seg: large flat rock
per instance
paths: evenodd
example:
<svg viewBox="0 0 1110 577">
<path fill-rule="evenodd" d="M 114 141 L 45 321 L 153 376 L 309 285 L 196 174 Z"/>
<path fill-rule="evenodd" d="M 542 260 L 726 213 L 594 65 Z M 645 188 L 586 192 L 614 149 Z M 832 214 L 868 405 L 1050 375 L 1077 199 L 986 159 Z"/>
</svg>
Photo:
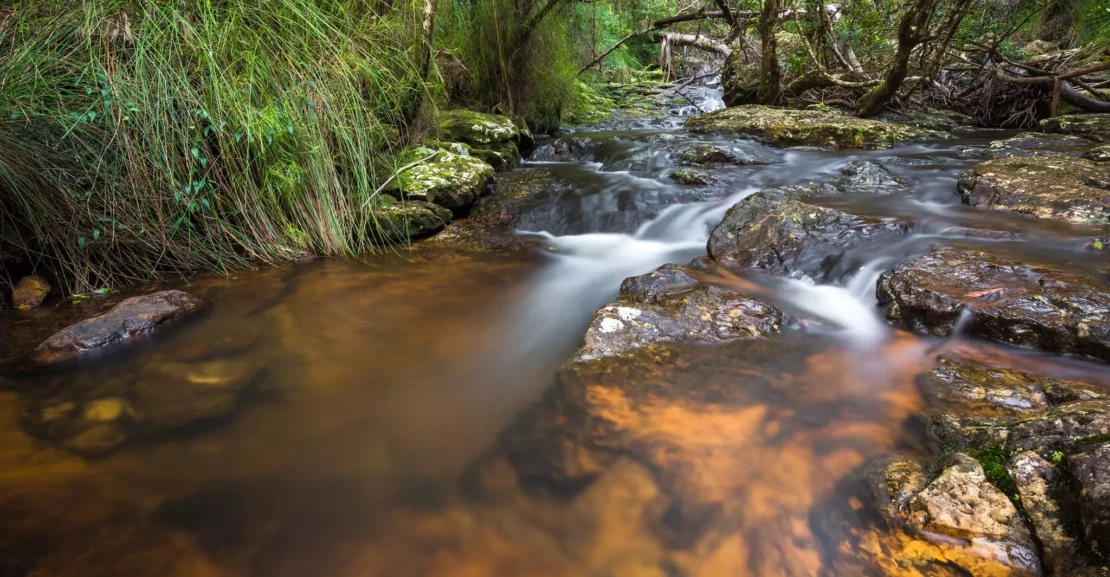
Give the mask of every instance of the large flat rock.
<svg viewBox="0 0 1110 577">
<path fill-rule="evenodd" d="M 724 109 L 693 117 L 688 120 L 686 125 L 692 132 L 751 135 L 775 146 L 815 145 L 842 148 L 886 148 L 894 146 L 902 142 L 949 138 L 946 133 L 899 123 L 857 118 L 840 112 L 828 110 L 801 110 L 771 107 L 759 105 L 744 105 Z"/>
<path fill-rule="evenodd" d="M 959 189 L 963 202 L 972 206 L 1079 224 L 1110 224 L 1110 165 L 1096 163 L 1088 159 L 1057 156 L 999 158 L 980 163 L 965 173 L 959 181 Z"/>
<path fill-rule="evenodd" d="M 1040 122 L 1040 129 L 1045 132 L 1060 133 L 1076 135 L 1102 142 L 1110 141 L 1110 114 L 1068 114 L 1049 119 L 1045 119 Z"/>
<path fill-rule="evenodd" d="M 965 330 L 970 334 L 1003 342 L 1033 347 L 1049 352 L 1081 354 L 1110 361 L 1110 294 L 1104 281 L 1053 267 L 1030 265 L 995 256 L 982 251 L 945 248 L 906 262 L 881 277 L 878 284 L 878 295 L 888 320 L 916 331 L 940 336 L 949 335 L 962 315 L 966 315 Z"/>
</svg>

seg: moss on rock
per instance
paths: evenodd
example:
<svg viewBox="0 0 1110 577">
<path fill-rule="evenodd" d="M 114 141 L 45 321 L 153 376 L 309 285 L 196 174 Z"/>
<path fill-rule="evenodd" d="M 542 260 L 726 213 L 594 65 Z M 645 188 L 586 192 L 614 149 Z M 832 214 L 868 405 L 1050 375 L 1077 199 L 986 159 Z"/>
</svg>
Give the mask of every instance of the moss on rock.
<svg viewBox="0 0 1110 577">
<path fill-rule="evenodd" d="M 960 179 L 959 188 L 963 202 L 976 207 L 1080 224 L 1110 224 L 1110 166 L 1079 158 L 1054 156 L 1050 157 L 1012 157 L 986 161 L 977 165 L 965 173 Z"/>
<path fill-rule="evenodd" d="M 514 142 L 520 139 L 521 135 L 520 128 L 508 117 L 500 115 L 488 114 L 462 109 L 456 109 L 441 114 L 439 121 L 439 133 L 446 139 L 463 142 L 471 145 L 480 147 L 492 144 L 506 142 Z"/>
<path fill-rule="evenodd" d="M 400 159 L 403 167 L 416 161 L 416 165 L 400 173 L 382 192 L 395 198 L 432 203 L 457 212 L 469 207 L 482 193 L 494 172 L 493 167 L 476 157 L 420 146 L 407 150 Z"/>
</svg>

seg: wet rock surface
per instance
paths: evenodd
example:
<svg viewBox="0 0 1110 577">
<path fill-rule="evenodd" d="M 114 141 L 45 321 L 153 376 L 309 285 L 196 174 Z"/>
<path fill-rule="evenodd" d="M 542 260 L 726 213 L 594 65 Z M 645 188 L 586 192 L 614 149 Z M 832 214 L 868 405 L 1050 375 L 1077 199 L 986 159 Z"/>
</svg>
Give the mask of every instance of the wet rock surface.
<svg viewBox="0 0 1110 577">
<path fill-rule="evenodd" d="M 1102 163 L 1110 162 L 1110 145 L 1102 145 L 1093 147 L 1083 154 L 1082 157 L 1093 162 Z"/>
<path fill-rule="evenodd" d="M 1045 119 L 1040 122 L 1040 129 L 1046 132 L 1067 134 L 1079 136 L 1101 142 L 1110 141 L 1110 114 L 1069 114 L 1050 119 Z"/>
<path fill-rule="evenodd" d="M 126 299 L 102 315 L 82 321 L 64 329 L 52 336 L 37 347 L 32 355 L 33 360 L 42 365 L 68 360 L 83 352 L 126 341 L 153 331 L 158 327 L 197 312 L 203 307 L 204 301 L 200 298 L 180 290 L 170 290 Z"/>
<path fill-rule="evenodd" d="M 958 185 L 963 202 L 972 206 L 1079 224 L 1110 224 L 1110 168 L 1085 159 L 1062 157 L 1043 157 L 1031 158 L 1017 157 L 988 161 L 977 165 L 962 176 Z"/>
<path fill-rule="evenodd" d="M 918 381 L 927 399 L 935 399 L 940 406 L 955 412 L 986 416 L 995 416 L 1043 413 L 1048 407 L 1048 400 L 1044 390 L 1048 380 L 1026 373 L 946 360 L 942 365 L 921 376 Z"/>
<path fill-rule="evenodd" d="M 587 331 L 582 345 L 573 360 L 579 362 L 617 355 L 654 343 L 678 342 L 683 343 L 710 344 L 758 338 L 779 332 L 783 322 L 782 313 L 776 308 L 736 292 L 719 287 L 702 285 L 696 279 L 697 270 L 681 265 L 665 265 L 652 273 L 626 279 L 616 302 L 603 307 L 596 312 Z"/>
<path fill-rule="evenodd" d="M 1110 361 L 1110 296 L 1104 281 L 1061 269 L 1012 261 L 980 251 L 956 249 L 940 249 L 905 263 L 880 277 L 878 288 L 879 299 L 888 320 L 918 332 L 948 336 L 962 315 L 966 315 L 965 330 L 970 334 L 1011 344 L 1034 347 L 1048 352 L 1082 354 Z"/>
<path fill-rule="evenodd" d="M 20 310 L 29 310 L 40 306 L 51 290 L 51 286 L 46 280 L 39 276 L 28 276 L 22 278 L 12 291 L 11 300 L 14 307 Z"/>
<path fill-rule="evenodd" d="M 945 133 L 896 123 L 862 119 L 842 113 L 833 111 L 784 109 L 756 105 L 745 105 L 725 109 L 693 117 L 688 120 L 686 126 L 695 133 L 743 134 L 757 137 L 772 145 L 781 146 L 804 145 L 820 145 L 844 148 L 886 148 L 905 141 L 947 138 Z"/>
<path fill-rule="evenodd" d="M 469 218 L 481 224 L 488 226 L 511 228 L 527 227 L 534 216 L 533 211 L 542 204 L 569 192 L 573 189 L 574 183 L 557 179 L 549 172 L 543 170 L 528 168 L 520 168 L 510 172 L 498 174 L 492 179 L 489 194 L 481 198 L 475 205 L 469 214 Z"/>
<path fill-rule="evenodd" d="M 839 192 L 826 183 L 764 190 L 749 196 L 731 208 L 713 231 L 708 242 L 707 251 L 713 259 L 724 264 L 760 270 L 779 275 L 802 274 L 817 278 L 828 265 L 827 259 L 847 248 L 887 235 L 896 235 L 906 230 L 902 223 L 858 216 L 838 210 L 807 203 L 803 201 Z"/>
<path fill-rule="evenodd" d="M 711 144 L 703 144 L 684 150 L 680 155 L 680 163 L 690 166 L 708 167 L 736 165 L 741 166 L 746 165 L 769 164 L 769 160 L 755 157 L 737 148 Z"/>
<path fill-rule="evenodd" d="M 706 185 L 711 183 L 714 179 L 711 173 L 705 171 L 689 168 L 676 168 L 671 172 L 670 177 L 675 183 L 686 185 Z"/>
</svg>

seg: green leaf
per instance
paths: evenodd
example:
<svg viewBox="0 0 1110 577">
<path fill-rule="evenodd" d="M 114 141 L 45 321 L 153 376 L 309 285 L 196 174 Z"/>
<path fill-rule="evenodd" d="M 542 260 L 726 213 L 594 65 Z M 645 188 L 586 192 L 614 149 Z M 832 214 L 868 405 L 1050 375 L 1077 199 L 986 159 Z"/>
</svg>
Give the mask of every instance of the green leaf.
<svg viewBox="0 0 1110 577">
<path fill-rule="evenodd" d="M 199 159 L 199 150 L 196 146 L 191 149 L 191 153 L 194 159 Z"/>
<path fill-rule="evenodd" d="M 94 241 L 98 240 L 101 234 L 101 230 L 99 229 L 94 229 L 93 234 L 93 241 Z"/>
<path fill-rule="evenodd" d="M 80 249 L 84 249 L 86 245 L 86 238 L 80 235 L 77 239 L 77 244 Z"/>
<path fill-rule="evenodd" d="M 1100 241 L 1095 241 L 1094 244 L 1095 248 L 1101 250 L 1103 249 L 1103 243 Z"/>
</svg>

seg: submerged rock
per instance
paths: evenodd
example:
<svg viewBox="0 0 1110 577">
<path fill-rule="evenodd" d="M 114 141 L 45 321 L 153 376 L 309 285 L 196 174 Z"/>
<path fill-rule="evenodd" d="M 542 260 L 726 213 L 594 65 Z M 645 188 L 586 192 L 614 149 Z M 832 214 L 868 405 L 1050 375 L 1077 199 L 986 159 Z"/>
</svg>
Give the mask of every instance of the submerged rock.
<svg viewBox="0 0 1110 577">
<path fill-rule="evenodd" d="M 58 332 L 37 347 L 31 356 L 37 363 L 45 364 L 72 359 L 82 352 L 129 340 L 152 331 L 157 327 L 199 311 L 204 305 L 203 299 L 179 290 L 169 290 L 127 299 L 121 302 L 104 314 L 72 325 Z"/>
<path fill-rule="evenodd" d="M 898 123 L 863 119 L 830 110 L 798 110 L 755 105 L 745 105 L 720 110 L 689 118 L 686 126 L 695 133 L 745 134 L 759 137 L 769 144 L 780 146 L 807 145 L 824 145 L 842 148 L 886 148 L 905 141 L 948 138 L 948 134 Z"/>
<path fill-rule="evenodd" d="M 42 304 L 48 294 L 52 290 L 50 285 L 44 278 L 37 276 L 26 276 L 21 279 L 12 291 L 12 303 L 15 308 L 21 310 L 28 310 L 36 308 Z"/>
<path fill-rule="evenodd" d="M 478 147 L 486 147 L 491 144 L 507 142 L 516 142 L 520 140 L 522 134 L 520 129 L 509 117 L 493 114 L 488 114 L 462 109 L 456 109 L 441 113 L 439 120 L 439 134 L 446 139 L 461 142 Z"/>
<path fill-rule="evenodd" d="M 1046 132 L 1076 135 L 1100 142 L 1110 141 L 1110 113 L 1103 114 L 1075 114 L 1063 115 L 1040 121 L 1040 129 Z"/>
<path fill-rule="evenodd" d="M 687 266 L 668 264 L 648 274 L 626 279 L 616 302 L 601 308 L 594 315 L 581 347 L 574 357 L 575 363 L 623 353 L 654 343 L 677 342 L 709 344 L 762 337 L 779 331 L 783 321 L 782 313 L 776 308 L 736 292 L 714 286 L 700 285 L 694 276 L 697 272 Z"/>
<path fill-rule="evenodd" d="M 960 177 L 959 188 L 963 202 L 972 206 L 1079 224 L 1110 224 L 1110 168 L 1084 159 L 1065 157 L 1030 158 L 1016 157 L 988 161 L 978 164 Z"/>
<path fill-rule="evenodd" d="M 405 242 L 430 236 L 443 229 L 453 218 L 452 212 L 442 206 L 413 200 L 399 201 L 387 197 L 371 212 L 375 229 L 380 233 L 382 242 Z"/>
<path fill-rule="evenodd" d="M 881 277 L 878 284 L 878 296 L 889 320 L 916 331 L 940 336 L 949 335 L 962 314 L 967 315 L 964 330 L 972 335 L 1057 353 L 1074 353 L 1110 360 L 1110 294 L 1102 281 L 1052 267 L 1027 265 L 980 251 L 957 249 L 939 249 L 903 264 Z"/>
<path fill-rule="evenodd" d="M 414 162 L 418 163 L 401 173 L 382 191 L 394 198 L 435 204 L 457 213 L 464 210 L 476 201 L 483 192 L 494 172 L 494 167 L 475 157 L 419 146 L 408 150 L 401 158 L 400 163 L 402 167 Z"/>
<path fill-rule="evenodd" d="M 895 461 L 880 469 L 873 477 L 871 485 L 882 514 L 890 526 L 907 528 L 919 542 L 916 548 L 912 546 L 899 553 L 922 564 L 943 560 L 958 567 L 967 575 L 1040 575 L 1042 571 L 1037 545 L 1026 526 L 1021 515 L 1007 497 L 989 482 L 979 462 L 964 453 L 956 453 L 942 460 L 940 474 L 930 482 L 920 467 L 910 461 Z"/>
<path fill-rule="evenodd" d="M 779 275 L 801 273 L 811 276 L 817 275 L 824 265 L 825 259 L 848 248 L 884 235 L 905 232 L 906 224 L 858 216 L 830 208 L 821 207 L 798 200 L 837 193 L 836 189 L 826 183 L 766 189 L 746 198 L 730 208 L 719 225 L 714 228 L 707 245 L 709 256 L 722 263 L 760 270 Z"/>
<path fill-rule="evenodd" d="M 142 372 L 132 388 L 131 396 L 136 415 L 137 425 L 145 432 L 154 433 L 174 431 L 201 422 L 224 418 L 235 410 L 261 368 L 257 364 L 244 360 L 219 359 L 193 363 L 171 363 L 154 365 Z"/>
</svg>

